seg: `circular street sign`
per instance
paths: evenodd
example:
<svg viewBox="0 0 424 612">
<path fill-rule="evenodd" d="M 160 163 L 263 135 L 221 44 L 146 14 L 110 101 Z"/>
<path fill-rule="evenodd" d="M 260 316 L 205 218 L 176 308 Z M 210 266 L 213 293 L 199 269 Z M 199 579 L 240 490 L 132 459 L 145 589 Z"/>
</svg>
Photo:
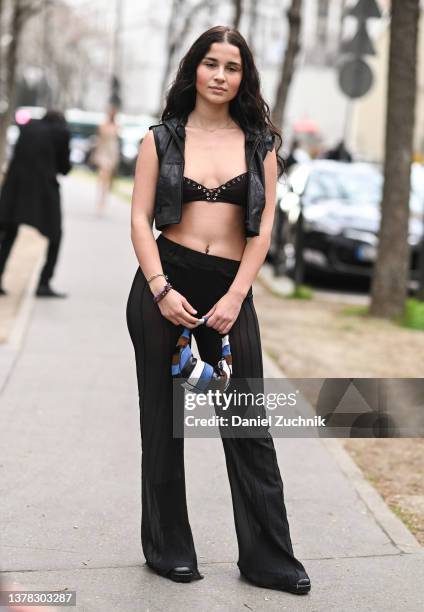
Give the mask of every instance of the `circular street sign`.
<svg viewBox="0 0 424 612">
<path fill-rule="evenodd" d="M 364 60 L 358 58 L 345 61 L 341 66 L 339 72 L 339 85 L 342 91 L 350 98 L 357 98 L 362 96 L 368 92 L 373 82 L 373 74 L 371 69 Z"/>
</svg>

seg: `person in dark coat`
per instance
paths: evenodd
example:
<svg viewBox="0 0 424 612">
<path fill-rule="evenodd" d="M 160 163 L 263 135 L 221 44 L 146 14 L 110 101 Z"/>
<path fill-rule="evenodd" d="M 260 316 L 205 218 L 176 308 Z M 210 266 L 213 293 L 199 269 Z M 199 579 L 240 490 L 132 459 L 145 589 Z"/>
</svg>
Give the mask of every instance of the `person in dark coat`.
<svg viewBox="0 0 424 612">
<path fill-rule="evenodd" d="M 332 149 L 328 150 L 324 158 L 335 160 L 335 161 L 352 162 L 352 156 L 347 149 L 343 140 L 341 140 L 337 145 L 337 146 Z"/>
<path fill-rule="evenodd" d="M 70 134 L 63 114 L 56 111 L 47 111 L 43 119 L 30 121 L 27 125 L 23 126 L 1 190 L 0 201 L 0 296 L 6 293 L 2 287 L 1 278 L 9 255 L 18 232 L 19 224 L 25 224 L 35 227 L 49 240 L 45 264 L 41 273 L 36 295 L 43 297 L 65 297 L 65 295 L 53 291 L 50 285 L 59 252 L 62 234 L 60 190 L 57 174 L 65 175 L 71 170 L 70 155 Z"/>
</svg>

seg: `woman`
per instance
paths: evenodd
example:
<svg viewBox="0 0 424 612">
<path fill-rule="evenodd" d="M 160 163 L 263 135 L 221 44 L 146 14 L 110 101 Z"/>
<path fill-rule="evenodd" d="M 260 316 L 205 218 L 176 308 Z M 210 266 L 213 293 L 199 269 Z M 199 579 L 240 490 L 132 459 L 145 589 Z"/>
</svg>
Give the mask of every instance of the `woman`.
<svg viewBox="0 0 424 612">
<path fill-rule="evenodd" d="M 119 162 L 119 153 L 120 155 L 118 128 L 115 121 L 117 111 L 113 106 L 109 111 L 106 120 L 98 129 L 95 148 L 92 159 L 98 171 L 98 195 L 97 214 L 100 215 L 105 211 L 107 195 L 111 188 L 113 177 Z"/>
<path fill-rule="evenodd" d="M 278 157 L 273 143 L 277 133 L 269 118 L 269 109 L 260 95 L 259 78 L 250 50 L 238 31 L 220 26 L 208 30 L 197 39 L 181 62 L 174 82 L 169 91 L 161 125 L 153 126 L 142 142 L 137 163 L 132 206 L 132 240 L 140 266 L 135 276 L 127 304 L 127 321 L 135 351 L 140 403 L 140 420 L 143 452 L 142 469 L 142 545 L 147 564 L 159 574 L 176 581 L 201 580 L 186 505 L 183 447 L 184 438 L 173 438 L 171 356 L 183 325 L 193 330 L 201 359 L 216 364 L 221 353 L 221 335 L 229 333 L 235 377 L 263 378 L 261 345 L 251 286 L 263 262 L 269 246 L 274 213 Z M 255 584 L 300 594 L 310 591 L 310 581 L 303 566 L 293 554 L 283 496 L 283 487 L 271 435 L 266 438 L 222 438 L 231 489 L 239 551 L 238 566 L 242 575 Z M 156 242 L 151 230 L 153 218 L 161 234 Z M 198 325 L 201 315 L 208 317 L 206 325 Z"/>
</svg>

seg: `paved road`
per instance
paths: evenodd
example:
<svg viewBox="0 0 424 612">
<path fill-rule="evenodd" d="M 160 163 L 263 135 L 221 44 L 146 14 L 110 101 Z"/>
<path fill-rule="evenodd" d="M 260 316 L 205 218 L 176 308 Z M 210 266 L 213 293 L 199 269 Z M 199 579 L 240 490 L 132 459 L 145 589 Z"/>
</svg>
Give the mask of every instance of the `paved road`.
<svg viewBox="0 0 424 612">
<path fill-rule="evenodd" d="M 236 565 L 237 551 L 230 495 L 220 439 L 186 439 L 186 469 L 189 511 L 200 567 L 206 579 L 186 585 L 173 583 L 155 575 L 145 567 L 140 544 L 140 464 L 139 421 L 134 358 L 125 320 L 125 304 L 137 263 L 129 239 L 129 207 L 115 198 L 106 219 L 97 219 L 93 213 L 94 184 L 70 177 L 65 180 L 66 237 L 54 286 L 71 292 L 67 301 L 36 301 L 27 334 L 11 370 L 10 347 L 0 347 L 3 389 L 1 397 L 0 428 L 3 438 L 0 463 L 1 565 L 4 580 L 15 580 L 27 588 L 75 589 L 78 593 L 78 612 L 191 611 L 202 609 L 209 611 L 247 610 L 382 611 L 389 607 L 410 612 L 421 610 L 424 561 L 422 549 L 375 495 L 374 503 L 359 475 L 337 461 L 329 445 L 318 439 L 275 439 L 283 479 L 294 548 L 312 578 L 312 593 L 303 597 L 252 586 L 241 579 Z M 267 376 L 279 375 L 269 365 Z"/>
</svg>

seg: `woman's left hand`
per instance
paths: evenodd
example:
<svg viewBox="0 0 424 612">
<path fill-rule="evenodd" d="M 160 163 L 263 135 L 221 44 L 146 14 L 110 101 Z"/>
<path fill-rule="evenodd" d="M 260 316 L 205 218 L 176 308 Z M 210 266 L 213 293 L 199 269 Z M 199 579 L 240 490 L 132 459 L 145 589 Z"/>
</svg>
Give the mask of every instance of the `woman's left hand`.
<svg viewBox="0 0 424 612">
<path fill-rule="evenodd" d="M 213 328 L 221 334 L 228 334 L 232 326 L 237 318 L 240 311 L 243 299 L 234 293 L 228 292 L 203 316 L 209 317 L 205 325 Z"/>
</svg>

